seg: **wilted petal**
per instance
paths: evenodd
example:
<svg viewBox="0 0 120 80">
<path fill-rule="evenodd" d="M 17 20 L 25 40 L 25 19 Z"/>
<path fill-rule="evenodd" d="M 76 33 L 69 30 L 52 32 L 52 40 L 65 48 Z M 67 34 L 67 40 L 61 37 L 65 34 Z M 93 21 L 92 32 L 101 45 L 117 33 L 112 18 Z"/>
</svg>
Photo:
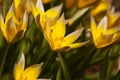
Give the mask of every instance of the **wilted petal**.
<svg viewBox="0 0 120 80">
<path fill-rule="evenodd" d="M 39 75 L 41 71 L 41 66 L 42 68 L 43 63 L 39 64 L 33 65 L 29 67 L 26 69 L 25 70 L 22 74 L 22 76 L 23 80 L 27 79 L 30 80 L 36 80 Z"/>
<path fill-rule="evenodd" d="M 22 74 L 24 70 L 25 62 L 25 58 L 23 52 L 22 55 L 20 59 L 16 65 L 15 63 L 14 70 L 14 76 L 15 80 L 20 80 Z"/>
</svg>

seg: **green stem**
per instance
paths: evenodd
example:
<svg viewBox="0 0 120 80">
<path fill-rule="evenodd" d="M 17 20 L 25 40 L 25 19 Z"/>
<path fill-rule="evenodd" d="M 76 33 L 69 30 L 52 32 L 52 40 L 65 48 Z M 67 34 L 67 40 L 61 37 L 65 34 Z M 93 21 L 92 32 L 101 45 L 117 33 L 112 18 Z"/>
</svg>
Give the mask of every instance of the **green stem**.
<svg viewBox="0 0 120 80">
<path fill-rule="evenodd" d="M 8 42 L 6 49 L 5 53 L 4 53 L 2 62 L 0 68 L 0 77 L 1 79 L 3 69 L 6 59 L 7 54 L 10 47 L 10 44 Z"/>
<path fill-rule="evenodd" d="M 61 79 L 62 71 L 61 67 L 59 67 L 56 78 L 56 80 L 63 80 Z"/>
<path fill-rule="evenodd" d="M 61 54 L 59 52 L 57 53 L 59 60 L 60 64 L 63 71 L 63 74 L 65 79 L 63 80 L 70 80 L 70 78 L 67 66 Z"/>
</svg>

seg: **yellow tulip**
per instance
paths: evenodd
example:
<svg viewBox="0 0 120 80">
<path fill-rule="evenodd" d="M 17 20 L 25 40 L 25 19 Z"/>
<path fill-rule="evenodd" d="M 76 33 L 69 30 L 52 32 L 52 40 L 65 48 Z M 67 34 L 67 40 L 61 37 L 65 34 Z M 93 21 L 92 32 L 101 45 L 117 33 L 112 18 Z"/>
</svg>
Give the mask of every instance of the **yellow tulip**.
<svg viewBox="0 0 120 80">
<path fill-rule="evenodd" d="M 14 10 L 17 17 L 17 18 L 21 19 L 24 15 L 24 13 L 26 10 L 29 14 L 31 11 L 31 9 L 30 0 L 14 0 Z"/>
<path fill-rule="evenodd" d="M 40 27 L 43 31 L 46 25 L 46 15 L 49 19 L 50 23 L 50 25 L 56 24 L 55 23 L 58 18 L 59 17 L 62 5 L 57 6 L 50 9 L 45 12 L 43 6 L 42 1 L 41 0 L 37 0 L 36 5 L 36 7 L 31 1 L 32 7 L 32 12 L 35 18 L 36 22 Z"/>
<path fill-rule="evenodd" d="M 15 64 L 14 69 L 14 79 L 17 80 L 37 80 L 37 77 L 38 77 L 41 71 L 41 68 L 43 64 L 43 62 L 39 64 L 36 64 L 29 67 L 24 70 L 25 66 L 25 58 L 23 53 L 21 57 L 18 62 L 18 63 Z M 49 79 L 38 79 L 39 80 L 51 80 Z"/>
<path fill-rule="evenodd" d="M 99 1 L 100 0 L 78 0 L 78 8 L 81 8 L 86 7 L 95 3 Z"/>
<path fill-rule="evenodd" d="M 111 8 L 111 9 L 107 11 L 108 23 L 108 28 L 110 28 L 114 26 L 115 24 L 116 26 L 116 23 L 120 17 L 120 13 L 118 12 L 116 12 L 114 11 L 114 7 Z"/>
<path fill-rule="evenodd" d="M 60 19 L 56 21 L 56 23 L 52 26 L 50 26 L 49 21 L 47 21 L 47 25 L 45 31 L 43 32 L 46 39 L 50 45 L 52 50 L 57 51 L 69 51 L 67 50 L 77 48 L 86 44 L 87 42 L 88 44 L 88 41 L 80 43 L 78 42 L 79 43 L 74 43 L 79 37 L 81 34 L 83 30 L 83 28 L 75 31 L 65 36 L 66 30 L 66 20 L 64 18 L 64 14 L 63 14 Z"/>
<path fill-rule="evenodd" d="M 28 21 L 28 16 L 26 11 L 25 10 L 24 16 L 22 21 L 18 21 L 16 17 L 15 16 L 14 12 L 13 11 L 13 5 L 12 5 L 7 14 L 5 19 L 5 23 L 2 16 L 2 14 L 0 14 L 0 27 L 3 34 L 3 35 L 8 43 L 10 43 L 16 41 L 21 38 L 22 38 L 22 37 L 24 34 L 25 33 Z"/>
<path fill-rule="evenodd" d="M 97 48 L 100 48 L 105 47 L 111 44 L 117 40 L 120 36 L 119 32 L 120 34 L 119 30 L 120 32 L 120 27 L 116 26 L 117 27 L 113 27 L 108 29 L 108 20 L 106 15 L 100 22 L 98 25 L 98 27 L 93 17 L 91 17 L 91 30 L 93 38 L 94 43 Z"/>
<path fill-rule="evenodd" d="M 99 5 L 95 6 L 91 11 L 91 14 L 94 16 L 98 15 L 100 13 L 107 11 L 107 10 L 110 6 L 110 0 L 102 0 L 97 4 Z"/>
</svg>

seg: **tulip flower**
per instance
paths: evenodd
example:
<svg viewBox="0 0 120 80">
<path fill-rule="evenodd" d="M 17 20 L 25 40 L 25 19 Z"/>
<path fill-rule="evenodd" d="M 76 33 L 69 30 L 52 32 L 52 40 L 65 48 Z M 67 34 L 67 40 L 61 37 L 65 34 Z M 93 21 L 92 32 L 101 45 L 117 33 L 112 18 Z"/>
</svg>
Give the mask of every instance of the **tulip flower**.
<svg viewBox="0 0 120 80">
<path fill-rule="evenodd" d="M 28 16 L 26 10 L 24 14 L 23 20 L 19 21 L 18 20 L 15 16 L 13 9 L 13 5 L 12 5 L 7 14 L 5 19 L 5 23 L 2 16 L 2 14 L 0 14 L 0 27 L 3 34 L 3 35 L 8 43 L 14 42 L 18 40 L 23 37 L 24 33 L 25 33 L 28 21 Z"/>
<path fill-rule="evenodd" d="M 59 17 L 62 5 L 57 6 L 50 9 L 46 11 L 44 10 L 43 5 L 41 0 L 37 0 L 36 5 L 36 7 L 31 1 L 32 7 L 32 12 L 35 18 L 36 22 L 38 25 L 38 27 L 39 25 L 42 30 L 43 31 L 46 25 L 46 16 L 49 18 L 50 24 L 51 25 L 55 24 L 56 21 Z"/>
<path fill-rule="evenodd" d="M 43 62 L 39 64 L 32 65 L 29 67 L 25 69 L 24 70 L 25 66 L 25 58 L 23 52 L 22 55 L 18 62 L 18 63 L 15 64 L 14 69 L 14 79 L 17 80 L 51 80 L 49 79 L 37 79 L 37 78 L 39 75 L 41 71 L 41 68 L 43 64 Z"/>
<path fill-rule="evenodd" d="M 87 1 L 82 0 L 78 0 L 78 8 L 81 8 L 89 6 L 99 1 L 100 0 L 85 0 Z"/>
<path fill-rule="evenodd" d="M 91 10 L 91 14 L 95 16 L 99 14 L 100 13 L 107 11 L 107 10 L 110 6 L 110 0 L 101 0 L 96 7 L 95 7 Z"/>
<path fill-rule="evenodd" d="M 17 17 L 17 18 L 21 19 L 24 15 L 24 13 L 27 9 L 28 14 L 29 12 L 30 14 L 31 10 L 30 0 L 14 0 L 14 10 Z"/>
<path fill-rule="evenodd" d="M 51 49 L 55 51 L 69 51 L 67 50 L 77 48 L 86 44 L 87 42 L 88 44 L 88 41 L 80 43 L 79 42 L 75 43 L 74 42 L 78 39 L 81 34 L 83 30 L 83 28 L 81 29 L 79 29 L 65 36 L 66 30 L 66 23 L 67 23 L 65 19 L 64 18 L 64 14 L 63 14 L 60 19 L 56 21 L 56 23 L 52 26 L 49 25 L 49 20 L 46 27 L 46 29 L 43 33 L 46 39 L 50 45 Z"/>
<path fill-rule="evenodd" d="M 117 27 L 108 28 L 108 20 L 106 15 L 100 22 L 98 25 L 98 27 L 93 17 L 91 17 L 91 31 L 93 38 L 94 43 L 97 48 L 100 48 L 105 47 L 111 44 L 117 40 L 120 36 L 119 32 L 120 34 L 120 27 L 116 26 Z"/>
<path fill-rule="evenodd" d="M 114 9 L 114 8 L 113 6 L 111 9 L 107 11 L 108 24 L 108 28 L 110 28 L 116 25 L 116 23 L 120 17 L 120 13 L 119 12 L 115 12 Z"/>
</svg>

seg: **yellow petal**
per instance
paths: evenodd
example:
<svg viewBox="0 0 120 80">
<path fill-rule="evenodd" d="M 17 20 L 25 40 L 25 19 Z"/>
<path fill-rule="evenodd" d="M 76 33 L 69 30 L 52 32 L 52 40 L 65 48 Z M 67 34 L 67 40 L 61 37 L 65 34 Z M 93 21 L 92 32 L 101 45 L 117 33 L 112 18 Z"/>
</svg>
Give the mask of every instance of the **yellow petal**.
<svg viewBox="0 0 120 80">
<path fill-rule="evenodd" d="M 34 15 L 35 19 L 38 14 L 42 15 L 44 12 L 44 10 L 41 0 L 37 0 L 36 5 L 35 7 L 35 4 L 31 1 L 32 14 Z"/>
<path fill-rule="evenodd" d="M 20 80 L 22 74 L 24 70 L 25 62 L 25 58 L 23 52 L 22 55 L 20 59 L 16 65 L 15 63 L 14 70 L 14 79 L 16 80 Z"/>
<path fill-rule="evenodd" d="M 25 10 L 29 11 L 27 12 L 30 13 L 32 11 L 30 1 L 32 0 L 26 0 L 24 6 L 25 4 Z"/>
<path fill-rule="evenodd" d="M 108 23 L 106 15 L 100 22 L 98 25 L 97 30 L 97 36 L 98 36 L 102 35 L 100 34 L 106 31 L 107 27 L 107 23 Z"/>
<path fill-rule="evenodd" d="M 52 30 L 51 34 L 54 41 L 56 41 L 58 39 L 63 39 L 64 36 L 66 32 L 66 27 L 64 22 L 65 20 L 64 21 L 64 16 L 63 14 L 59 20 L 58 20 L 54 26 L 52 26 Z"/>
<path fill-rule="evenodd" d="M 106 35 L 113 34 L 119 31 L 120 31 L 120 27 L 118 26 L 116 27 L 114 27 L 106 30 L 103 34 Z"/>
<path fill-rule="evenodd" d="M 48 17 L 50 20 L 50 25 L 53 25 L 55 23 L 59 16 L 62 8 L 62 3 L 61 5 L 54 7 L 46 11 L 45 13 Z"/>
<path fill-rule="evenodd" d="M 79 18 L 85 14 L 88 10 L 90 8 L 86 7 L 88 8 L 84 8 L 77 11 L 70 20 L 69 23 L 69 25 L 72 25 L 73 23 L 74 22 Z"/>
<path fill-rule="evenodd" d="M 96 15 L 102 12 L 107 10 L 109 8 L 110 4 L 110 0 L 101 0 L 97 6 L 91 11 L 91 14 L 95 16 Z"/>
<path fill-rule="evenodd" d="M 5 21 L 5 22 L 9 22 L 7 21 L 12 17 L 15 23 L 19 23 L 18 19 L 16 18 L 13 10 L 13 4 L 12 4 L 6 16 Z"/>
<path fill-rule="evenodd" d="M 37 0 L 36 7 L 37 9 L 41 10 L 42 13 L 44 13 L 44 8 L 41 0 Z"/>
<path fill-rule="evenodd" d="M 7 38 L 6 27 L 1 13 L 0 16 L 0 27 L 3 34 L 6 39 L 9 39 Z"/>
<path fill-rule="evenodd" d="M 17 32 L 16 26 L 14 22 L 13 23 L 13 18 L 11 18 L 7 21 L 9 22 L 6 22 L 6 29 L 7 33 L 6 31 L 8 39 L 7 41 L 10 42 L 13 40 Z"/>
<path fill-rule="evenodd" d="M 109 34 L 111 35 L 101 35 L 97 40 L 96 38 L 95 44 L 97 48 L 100 48 L 105 47 L 111 44 L 112 42 L 113 34 Z"/>
<path fill-rule="evenodd" d="M 108 10 L 107 14 L 108 20 L 108 28 L 112 27 L 118 19 L 120 17 L 120 13 L 118 12 L 114 12 L 114 8 L 113 6 L 111 10 Z"/>
<path fill-rule="evenodd" d="M 87 1 L 82 0 L 78 0 L 78 7 L 81 8 L 88 6 L 98 1 L 100 0 L 85 0 Z"/>
<path fill-rule="evenodd" d="M 21 19 L 23 17 L 25 9 L 25 1 L 21 0 L 14 0 L 14 4 L 16 16 Z"/>
<path fill-rule="evenodd" d="M 41 66 L 42 68 L 43 63 L 39 64 L 33 65 L 29 67 L 26 69 L 25 70 L 22 75 L 22 79 L 25 80 L 25 79 L 30 80 L 36 80 L 39 75 L 41 71 Z"/>
<path fill-rule="evenodd" d="M 73 49 L 81 47 L 88 43 L 90 41 L 84 41 L 86 42 L 76 43 L 75 43 L 68 45 L 70 49 Z"/>
<path fill-rule="evenodd" d="M 77 30 L 73 32 L 66 36 L 65 37 L 61 45 L 64 46 L 71 44 L 78 39 L 78 38 L 81 34 L 84 28 Z"/>
<path fill-rule="evenodd" d="M 93 17 L 91 17 L 91 31 L 93 38 L 94 41 L 97 37 L 97 26 L 95 21 Z"/>
<path fill-rule="evenodd" d="M 28 16 L 27 11 L 25 11 L 23 19 L 22 25 L 21 29 L 25 31 L 26 31 L 28 20 Z"/>
</svg>

